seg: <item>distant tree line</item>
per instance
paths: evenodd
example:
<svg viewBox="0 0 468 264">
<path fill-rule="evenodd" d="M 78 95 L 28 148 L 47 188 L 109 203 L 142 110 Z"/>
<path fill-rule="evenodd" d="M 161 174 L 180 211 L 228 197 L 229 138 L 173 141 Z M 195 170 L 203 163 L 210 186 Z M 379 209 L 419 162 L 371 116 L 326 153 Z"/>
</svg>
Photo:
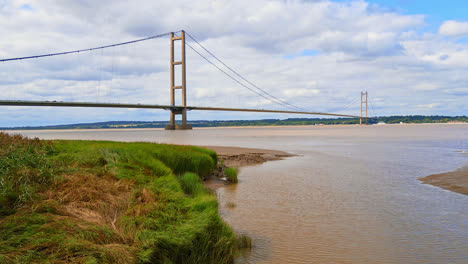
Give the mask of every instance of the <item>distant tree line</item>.
<svg viewBox="0 0 468 264">
<path fill-rule="evenodd" d="M 290 118 L 286 119 L 240 120 L 209 121 L 201 120 L 190 121 L 189 123 L 194 127 L 249 126 L 280 126 L 303 125 L 330 125 L 353 124 L 359 124 L 359 118 Z M 63 125 L 45 126 L 15 127 L 10 128 L 6 127 L 0 128 L 0 130 L 4 130 L 8 129 L 13 130 L 52 129 L 101 129 L 124 128 L 161 128 L 168 124 L 168 121 L 110 121 L 106 122 L 87 123 Z M 369 118 L 368 124 L 386 123 L 387 124 L 410 123 L 433 123 L 468 122 L 468 116 L 432 116 L 415 115 L 411 116 L 386 116 L 373 118 Z"/>
</svg>

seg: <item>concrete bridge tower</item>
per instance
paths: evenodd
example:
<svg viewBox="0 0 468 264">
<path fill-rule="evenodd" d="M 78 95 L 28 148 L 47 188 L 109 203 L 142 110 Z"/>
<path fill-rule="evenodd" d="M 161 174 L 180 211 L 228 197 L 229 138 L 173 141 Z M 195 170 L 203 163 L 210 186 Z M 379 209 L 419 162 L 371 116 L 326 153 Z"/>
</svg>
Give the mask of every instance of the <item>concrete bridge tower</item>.
<svg viewBox="0 0 468 264">
<path fill-rule="evenodd" d="M 368 105 L 367 101 L 368 97 L 368 93 L 367 91 L 365 92 L 361 92 L 361 100 L 360 117 L 360 125 L 364 124 L 363 123 L 363 117 L 366 117 L 365 118 L 365 123 L 367 126 L 368 122 Z M 363 112 L 366 115 L 364 116 L 363 116 Z"/>
<path fill-rule="evenodd" d="M 170 55 L 170 101 L 171 99 L 170 105 L 175 108 L 170 109 L 170 124 L 165 126 L 165 130 L 181 130 L 192 129 L 191 125 L 187 124 L 186 93 L 186 67 L 185 44 L 185 31 L 181 30 L 181 36 L 175 37 L 173 32 L 170 36 L 171 40 Z M 174 56 L 174 46 L 175 41 L 181 41 L 181 61 L 175 61 Z M 175 81 L 175 66 L 180 64 L 181 68 L 181 85 L 176 86 Z M 175 92 L 175 91 L 179 89 L 181 90 L 182 102 L 182 107 L 175 107 Z M 182 125 L 176 125 L 175 118 L 176 115 L 182 115 Z"/>
</svg>

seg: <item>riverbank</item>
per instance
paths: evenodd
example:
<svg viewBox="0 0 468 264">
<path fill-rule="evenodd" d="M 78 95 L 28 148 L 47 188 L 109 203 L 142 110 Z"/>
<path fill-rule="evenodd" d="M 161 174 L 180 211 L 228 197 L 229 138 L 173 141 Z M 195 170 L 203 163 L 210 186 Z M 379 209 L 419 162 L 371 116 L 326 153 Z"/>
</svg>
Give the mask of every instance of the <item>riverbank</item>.
<svg viewBox="0 0 468 264">
<path fill-rule="evenodd" d="M 45 141 L 0 133 L 0 251 L 0 263 L 33 263 L 37 262 L 62 263 L 232 263 L 240 243 L 231 229 L 219 216 L 217 198 L 203 187 L 200 180 L 215 169 L 218 159 L 214 151 L 196 147 L 146 143 L 132 143 L 101 141 Z"/>
<path fill-rule="evenodd" d="M 443 173 L 431 175 L 418 179 L 426 184 L 430 184 L 441 188 L 462 194 L 468 195 L 468 165 L 465 166 L 454 171 Z"/>
</svg>

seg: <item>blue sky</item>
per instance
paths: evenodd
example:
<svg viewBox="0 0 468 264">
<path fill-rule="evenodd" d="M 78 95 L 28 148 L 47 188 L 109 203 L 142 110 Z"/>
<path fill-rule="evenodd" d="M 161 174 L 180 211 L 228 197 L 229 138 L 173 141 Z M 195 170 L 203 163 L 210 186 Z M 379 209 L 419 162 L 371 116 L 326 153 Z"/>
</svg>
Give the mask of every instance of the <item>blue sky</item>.
<svg viewBox="0 0 468 264">
<path fill-rule="evenodd" d="M 455 20 L 466 21 L 468 18 L 468 1 L 462 0 L 367 0 L 368 3 L 376 4 L 380 7 L 387 8 L 399 13 L 409 15 L 425 15 L 426 17 L 427 26 L 422 29 L 425 31 L 436 32 L 443 21 L 450 20 Z M 353 2 L 348 0 L 337 0 L 334 2 Z"/>
<path fill-rule="evenodd" d="M 377 4 L 380 6 L 391 8 L 398 12 L 405 14 L 420 14 L 427 15 L 430 22 L 441 22 L 445 20 L 466 20 L 468 15 L 468 2 L 464 0 L 369 0 L 366 2 Z M 335 1 L 338 2 L 351 2 L 348 0 L 343 1 Z"/>
<path fill-rule="evenodd" d="M 0 3 L 0 58 L 4 58 L 94 47 L 182 29 L 186 30 L 226 63 L 257 86 L 284 100 L 300 107 L 315 111 L 327 111 L 348 106 L 339 113 L 359 115 L 359 96 L 361 91 L 368 90 L 376 115 L 403 115 L 412 114 L 435 115 L 468 115 L 468 85 L 468 1 L 360 0 L 352 1 L 308 0 L 237 0 L 200 1 L 178 0 L 137 0 L 133 1 L 117 0 L 110 6 L 103 1 L 6 0 Z M 96 52 L 10 63 L 0 63 L 0 99 L 17 100 L 80 101 L 126 103 L 169 104 L 169 98 L 169 42 L 166 37 L 148 42 Z M 275 109 L 281 109 L 278 105 L 256 95 L 231 80 L 188 49 L 187 54 L 188 105 Z M 0 127 L 11 126 L 61 124 L 113 120 L 167 120 L 168 112 L 154 111 L 87 109 L 61 109 L 0 107 Z M 305 116 L 225 113 L 190 112 L 189 119 L 247 119 L 301 117 Z"/>
</svg>

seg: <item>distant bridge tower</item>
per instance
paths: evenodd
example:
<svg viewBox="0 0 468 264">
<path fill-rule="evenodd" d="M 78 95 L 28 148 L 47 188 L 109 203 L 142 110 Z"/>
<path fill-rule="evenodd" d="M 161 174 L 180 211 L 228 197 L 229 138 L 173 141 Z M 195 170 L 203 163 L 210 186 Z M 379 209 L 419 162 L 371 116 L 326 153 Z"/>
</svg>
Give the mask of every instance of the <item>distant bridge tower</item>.
<svg viewBox="0 0 468 264">
<path fill-rule="evenodd" d="M 367 101 L 368 97 L 368 93 L 367 91 L 365 92 L 361 92 L 361 97 L 360 114 L 360 125 L 362 125 L 363 117 L 363 113 L 365 113 L 365 123 L 367 126 L 368 122 L 368 105 Z"/>
<path fill-rule="evenodd" d="M 170 124 L 164 127 L 167 130 L 181 130 L 192 129 L 192 126 L 187 124 L 186 93 L 186 67 L 185 44 L 185 31 L 181 30 L 181 36 L 174 37 L 174 32 L 170 34 L 171 41 L 170 60 L 170 105 L 174 106 L 171 110 L 170 117 Z M 174 47 L 175 41 L 179 40 L 181 41 L 181 61 L 174 61 Z M 182 90 L 182 107 L 175 107 L 175 91 L 175 90 L 180 89 Z M 181 65 L 181 85 L 176 86 L 175 81 L 175 65 Z M 176 115 L 182 115 L 182 125 L 176 125 L 175 118 Z"/>
</svg>

